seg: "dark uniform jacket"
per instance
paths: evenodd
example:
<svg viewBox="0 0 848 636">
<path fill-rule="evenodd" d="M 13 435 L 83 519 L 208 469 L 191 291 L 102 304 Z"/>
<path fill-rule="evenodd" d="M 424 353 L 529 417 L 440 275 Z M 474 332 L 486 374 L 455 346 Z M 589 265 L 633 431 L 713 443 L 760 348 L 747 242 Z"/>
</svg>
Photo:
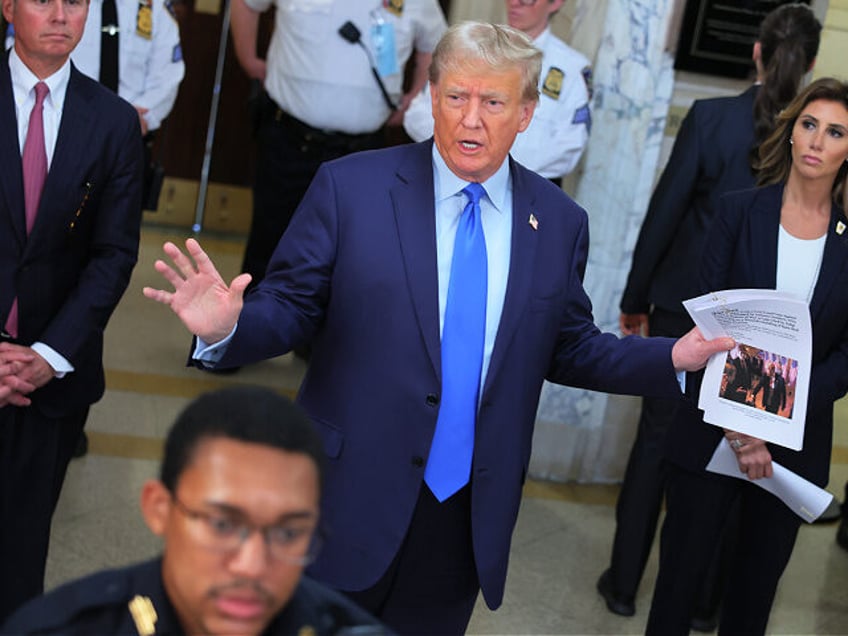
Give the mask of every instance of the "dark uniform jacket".
<svg viewBox="0 0 848 636">
<path fill-rule="evenodd" d="M 621 312 L 631 314 L 648 313 L 651 305 L 667 311 L 684 312 L 681 301 L 698 294 L 698 270 L 708 231 L 712 223 L 720 196 L 731 191 L 752 188 L 756 182 L 748 158 L 754 138 L 753 106 L 759 87 L 754 85 L 738 96 L 696 100 L 683 121 L 667 164 L 654 191 L 634 249 L 631 267 L 620 305 Z"/>
<path fill-rule="evenodd" d="M 154 634 L 159 635 L 183 634 L 183 630 L 163 587 L 160 558 L 125 568 L 100 572 L 64 585 L 41 597 L 31 601 L 16 612 L 0 630 L 1 634 L 59 634 L 91 636 Z M 328 636 L 336 634 L 356 634 L 362 636 L 392 633 L 374 618 L 340 594 L 304 576 L 287 606 L 274 619 L 264 632 L 266 636 L 279 635 Z M 145 606 L 155 609 L 155 631 L 145 631 L 130 610 L 130 605 L 136 597 L 141 616 L 150 616 Z"/>
</svg>

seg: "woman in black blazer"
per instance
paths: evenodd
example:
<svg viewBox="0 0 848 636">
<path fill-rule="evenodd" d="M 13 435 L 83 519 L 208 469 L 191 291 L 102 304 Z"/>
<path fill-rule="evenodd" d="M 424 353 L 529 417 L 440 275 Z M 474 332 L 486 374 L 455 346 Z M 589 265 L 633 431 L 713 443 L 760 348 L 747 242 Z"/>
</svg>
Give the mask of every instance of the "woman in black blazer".
<svg viewBox="0 0 848 636">
<path fill-rule="evenodd" d="M 623 335 L 648 334 L 654 336 L 681 337 L 693 326 L 680 301 L 697 295 L 700 257 L 721 196 L 727 192 L 755 187 L 756 180 L 752 165 L 758 147 L 773 129 L 776 115 L 795 97 L 818 52 L 821 27 L 812 10 L 802 3 L 781 4 L 764 18 L 752 53 L 758 80 L 741 95 L 697 100 L 683 120 L 670 157 L 652 197 L 633 253 L 632 265 L 621 301 L 620 327 Z M 662 506 L 664 477 L 660 452 L 667 429 L 672 425 L 679 400 L 645 398 L 616 509 L 616 526 L 609 564 L 597 584 L 611 612 L 628 616 L 634 614 L 637 590 L 654 541 L 654 537 Z M 713 620 L 719 582 L 706 581 L 698 618 L 702 628 Z"/>
<path fill-rule="evenodd" d="M 740 470 L 751 480 L 772 476 L 772 459 L 821 487 L 828 483 L 834 402 L 848 392 L 848 220 L 845 215 L 848 163 L 848 84 L 827 77 L 811 84 L 779 115 L 774 133 L 760 146 L 759 188 L 725 195 L 708 238 L 700 273 L 702 292 L 733 288 L 766 288 L 795 293 L 809 302 L 813 333 L 812 367 L 803 449 L 794 451 L 705 423 L 696 407 L 700 376 L 688 377 L 691 401 L 682 406 L 667 438 L 668 481 L 666 495 L 667 513 L 662 532 L 660 566 L 647 629 L 647 634 L 687 634 L 695 599 L 732 504 L 738 499 L 740 511 L 736 547 L 722 604 L 719 634 L 764 634 L 779 579 L 790 558 L 801 519 L 779 499 L 748 481 L 706 472 L 704 468 L 723 435 L 734 443 Z"/>
</svg>

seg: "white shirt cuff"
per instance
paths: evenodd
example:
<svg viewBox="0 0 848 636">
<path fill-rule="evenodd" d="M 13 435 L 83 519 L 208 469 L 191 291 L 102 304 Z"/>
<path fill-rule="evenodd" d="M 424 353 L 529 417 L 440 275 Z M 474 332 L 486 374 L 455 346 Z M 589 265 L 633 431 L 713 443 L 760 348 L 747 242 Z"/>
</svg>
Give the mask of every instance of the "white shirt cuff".
<svg viewBox="0 0 848 636">
<path fill-rule="evenodd" d="M 59 379 L 63 378 L 66 374 L 74 371 L 74 367 L 70 363 L 70 362 L 49 346 L 41 342 L 34 342 L 31 347 L 38 354 L 50 365 L 54 372 L 54 376 Z"/>
</svg>

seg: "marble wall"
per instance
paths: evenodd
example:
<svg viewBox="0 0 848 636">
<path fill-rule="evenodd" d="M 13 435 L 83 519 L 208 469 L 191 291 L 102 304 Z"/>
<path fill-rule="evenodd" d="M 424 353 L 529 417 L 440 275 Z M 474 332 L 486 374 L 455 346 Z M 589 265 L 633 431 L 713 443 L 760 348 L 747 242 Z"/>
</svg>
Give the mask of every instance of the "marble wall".
<svg viewBox="0 0 848 636">
<path fill-rule="evenodd" d="M 618 304 L 629 267 L 633 246 L 652 190 L 673 83 L 672 55 L 667 49 L 667 33 L 675 8 L 674 0 L 609 0 L 603 32 L 594 66 L 595 94 L 592 107 L 593 128 L 575 198 L 589 213 L 591 244 L 585 284 L 593 304 L 597 324 L 604 330 L 618 333 Z M 599 482 L 620 480 L 633 437 L 640 400 L 545 384 L 538 413 L 531 472 L 536 477 L 566 481 Z"/>
</svg>

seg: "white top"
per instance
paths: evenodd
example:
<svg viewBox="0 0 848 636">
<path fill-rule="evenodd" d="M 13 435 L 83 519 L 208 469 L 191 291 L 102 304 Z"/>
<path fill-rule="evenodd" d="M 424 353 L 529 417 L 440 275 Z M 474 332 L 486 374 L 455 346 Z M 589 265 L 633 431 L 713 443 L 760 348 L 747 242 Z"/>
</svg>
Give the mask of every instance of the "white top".
<svg viewBox="0 0 848 636">
<path fill-rule="evenodd" d="M 158 129 L 173 107 L 185 71 L 177 22 L 162 0 L 152 0 L 152 25 L 149 39 L 137 31 L 138 13 L 142 4 L 136 0 L 116 0 L 118 19 L 119 75 L 118 95 L 133 105 L 149 109 L 144 116 L 150 131 Z M 71 54 L 71 59 L 79 70 L 95 80 L 99 79 L 100 61 L 102 0 L 91 0 L 83 37 Z"/>
<path fill-rule="evenodd" d="M 817 281 L 823 256 L 826 234 L 814 239 L 805 240 L 793 236 L 780 225 L 779 229 L 776 288 L 778 291 L 790 293 L 805 301 L 809 304 Z"/>
<path fill-rule="evenodd" d="M 397 72 L 381 77 L 390 96 L 397 105 L 401 97 L 404 66 L 413 50 L 431 54 L 447 26 L 437 0 L 404 0 L 400 16 L 382 7 L 380 0 L 245 0 L 248 7 L 261 12 L 276 4 L 275 25 L 267 55 L 266 91 L 284 111 L 315 128 L 353 134 L 369 133 L 378 130 L 391 113 L 372 74 L 369 56 L 361 46 L 347 42 L 337 31 L 348 20 L 361 31 L 361 41 L 375 58 L 371 29 L 378 19 L 390 26 L 394 33 Z"/>
<path fill-rule="evenodd" d="M 539 101 L 530 124 L 526 130 L 518 135 L 511 149 L 511 154 L 517 162 L 547 178 L 561 177 L 574 169 L 587 142 L 591 123 L 587 82 L 591 72 L 588 59 L 552 34 L 548 28 L 533 42 L 543 53 Z M 421 93 L 415 97 L 404 116 L 404 129 L 413 140 L 420 141 L 433 135 L 433 121 L 429 85 L 426 85 Z M 562 83 L 558 91 L 544 90 L 546 81 L 555 88 L 561 71 Z"/>
</svg>

